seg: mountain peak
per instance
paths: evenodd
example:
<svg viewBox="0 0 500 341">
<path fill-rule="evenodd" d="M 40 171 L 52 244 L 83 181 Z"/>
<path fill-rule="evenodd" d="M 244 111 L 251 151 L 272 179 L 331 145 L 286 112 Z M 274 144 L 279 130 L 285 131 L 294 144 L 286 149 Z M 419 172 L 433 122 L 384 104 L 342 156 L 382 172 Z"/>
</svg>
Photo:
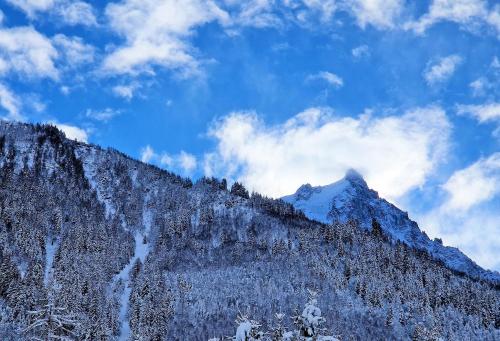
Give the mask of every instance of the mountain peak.
<svg viewBox="0 0 500 341">
<path fill-rule="evenodd" d="M 481 268 L 456 248 L 447 247 L 429 239 L 426 234 L 421 232 L 417 224 L 409 218 L 407 213 L 379 197 L 377 192 L 370 189 L 360 173 L 353 169 L 349 169 L 343 179 L 328 185 L 313 187 L 308 184 L 301 186 L 295 194 L 283 197 L 284 201 L 291 203 L 297 209 L 302 210 L 307 217 L 328 224 L 335 222 L 346 223 L 350 221 L 356 221 L 359 227 L 367 230 L 371 230 L 373 218 L 377 221 L 386 235 L 392 240 L 402 242 L 413 248 L 426 251 L 435 258 L 443 262 L 451 269 L 465 273 L 475 278 L 487 279 L 494 283 L 500 283 L 500 275 Z"/>
<path fill-rule="evenodd" d="M 351 183 L 356 183 L 361 185 L 364 187 L 368 187 L 368 186 L 362 175 L 356 170 L 352 168 L 350 169 L 348 169 L 344 177 L 344 179 L 350 182 Z"/>
</svg>

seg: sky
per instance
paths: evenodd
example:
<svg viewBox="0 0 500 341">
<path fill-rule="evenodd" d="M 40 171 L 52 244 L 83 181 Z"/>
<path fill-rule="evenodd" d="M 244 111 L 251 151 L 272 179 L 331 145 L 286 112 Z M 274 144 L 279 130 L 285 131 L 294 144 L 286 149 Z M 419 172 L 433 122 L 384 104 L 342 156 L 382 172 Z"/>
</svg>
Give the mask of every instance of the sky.
<svg viewBox="0 0 500 341">
<path fill-rule="evenodd" d="M 0 0 L 0 119 L 55 124 L 70 138 L 117 149 L 131 156 L 188 177 L 215 176 L 243 182 L 249 189 L 277 198 L 294 192 L 302 184 L 325 185 L 341 179 L 348 168 L 355 168 L 380 195 L 404 209 L 430 237 L 441 237 L 445 245 L 457 246 L 481 266 L 500 271 L 500 5 L 497 1 L 475 0 L 274 0 L 130 0 L 110 1 L 28 0 Z"/>
</svg>

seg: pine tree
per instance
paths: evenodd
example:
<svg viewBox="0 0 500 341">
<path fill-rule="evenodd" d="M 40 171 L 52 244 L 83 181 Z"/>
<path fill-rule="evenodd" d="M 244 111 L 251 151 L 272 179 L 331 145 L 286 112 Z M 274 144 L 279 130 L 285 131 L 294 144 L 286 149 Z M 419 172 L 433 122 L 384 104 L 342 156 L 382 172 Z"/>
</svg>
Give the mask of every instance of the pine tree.
<svg viewBox="0 0 500 341">
<path fill-rule="evenodd" d="M 239 196 L 246 199 L 249 199 L 249 193 L 247 189 L 240 183 L 239 182 L 235 182 L 232 186 L 230 191 L 231 193 L 231 194 Z"/>
</svg>

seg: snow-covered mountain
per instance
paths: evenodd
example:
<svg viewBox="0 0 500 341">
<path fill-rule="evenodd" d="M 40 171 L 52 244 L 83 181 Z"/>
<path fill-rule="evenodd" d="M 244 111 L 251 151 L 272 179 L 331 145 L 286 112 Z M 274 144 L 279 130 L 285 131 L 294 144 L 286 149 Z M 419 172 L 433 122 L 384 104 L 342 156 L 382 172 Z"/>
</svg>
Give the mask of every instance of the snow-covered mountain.
<svg viewBox="0 0 500 341">
<path fill-rule="evenodd" d="M 301 341 L 312 335 L 319 341 L 318 327 L 323 335 L 338 335 L 340 340 L 500 340 L 500 289 L 491 283 L 458 274 L 424 253 L 348 223 L 325 224 L 309 219 L 287 202 L 249 193 L 240 183 L 228 188 L 225 180 L 205 178 L 194 181 L 133 159 L 115 150 L 69 140 L 53 126 L 0 122 L 0 340 L 54 339 L 75 340 L 228 340 L 230 336 L 253 335 L 260 340 L 286 340 L 284 334 Z M 376 194 L 368 190 L 363 181 L 353 173 L 331 192 L 305 187 L 299 193 L 301 201 L 337 193 L 338 207 L 350 207 L 368 223 L 378 204 Z M 328 202 L 317 200 L 313 208 L 317 218 L 330 207 Z M 387 205 L 387 221 L 408 219 Z M 408 238 L 419 231 L 403 224 L 401 235 Z M 346 210 L 332 212 L 343 222 Z M 359 192 L 360 200 L 349 200 Z"/>
<path fill-rule="evenodd" d="M 356 221 L 361 228 L 371 230 L 374 218 L 381 225 L 382 230 L 395 242 L 399 241 L 419 250 L 425 250 L 436 259 L 440 260 L 450 268 L 476 278 L 486 279 L 495 283 L 500 283 L 500 273 L 483 269 L 475 263 L 458 249 L 453 247 L 444 246 L 440 240 L 430 240 L 425 232 L 421 231 L 417 223 L 409 218 L 408 213 L 401 210 L 379 196 L 377 192 L 369 188 L 362 176 L 357 171 L 350 169 L 346 174 L 344 178 L 330 185 L 313 187 L 309 184 L 302 185 L 294 194 L 281 198 L 296 208 L 304 212 L 307 217 L 327 224 L 337 222 L 346 224 L 349 220 Z"/>
</svg>

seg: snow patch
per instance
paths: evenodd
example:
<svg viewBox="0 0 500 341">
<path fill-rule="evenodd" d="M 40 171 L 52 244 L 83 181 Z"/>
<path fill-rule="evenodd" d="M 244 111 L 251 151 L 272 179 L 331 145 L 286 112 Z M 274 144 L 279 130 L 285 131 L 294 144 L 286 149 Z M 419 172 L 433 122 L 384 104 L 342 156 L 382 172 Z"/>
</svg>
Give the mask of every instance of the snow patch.
<svg viewBox="0 0 500 341">
<path fill-rule="evenodd" d="M 144 227 L 143 232 L 137 231 L 135 232 L 134 237 L 135 247 L 133 256 L 129 262 L 113 280 L 113 287 L 116 287 L 119 283 L 123 284 L 123 290 L 119 298 L 120 306 L 119 316 L 120 326 L 120 332 L 118 340 L 123 341 L 129 340 L 131 333 L 128 314 L 130 303 L 130 295 L 132 289 L 130 285 L 130 272 L 137 260 L 139 260 L 144 263 L 150 251 L 149 239 L 153 218 L 153 213 L 147 206 L 147 202 L 150 200 L 148 195 L 145 200 L 143 211 L 143 223 Z"/>
<path fill-rule="evenodd" d="M 296 208 L 302 210 L 307 217 L 325 223 L 329 223 L 331 222 L 328 215 L 332 207 L 332 198 L 338 198 L 340 202 L 342 196 L 346 196 L 348 194 L 344 191 L 349 185 L 349 181 L 344 179 L 326 186 L 321 186 L 313 187 L 305 185 L 300 188 L 295 194 L 283 197 L 282 199 L 287 202 L 292 204 Z"/>
<path fill-rule="evenodd" d="M 53 263 L 55 254 L 60 244 L 60 240 L 50 237 L 46 239 L 45 248 L 45 261 L 44 284 L 46 288 L 51 281 L 53 277 Z"/>
</svg>

